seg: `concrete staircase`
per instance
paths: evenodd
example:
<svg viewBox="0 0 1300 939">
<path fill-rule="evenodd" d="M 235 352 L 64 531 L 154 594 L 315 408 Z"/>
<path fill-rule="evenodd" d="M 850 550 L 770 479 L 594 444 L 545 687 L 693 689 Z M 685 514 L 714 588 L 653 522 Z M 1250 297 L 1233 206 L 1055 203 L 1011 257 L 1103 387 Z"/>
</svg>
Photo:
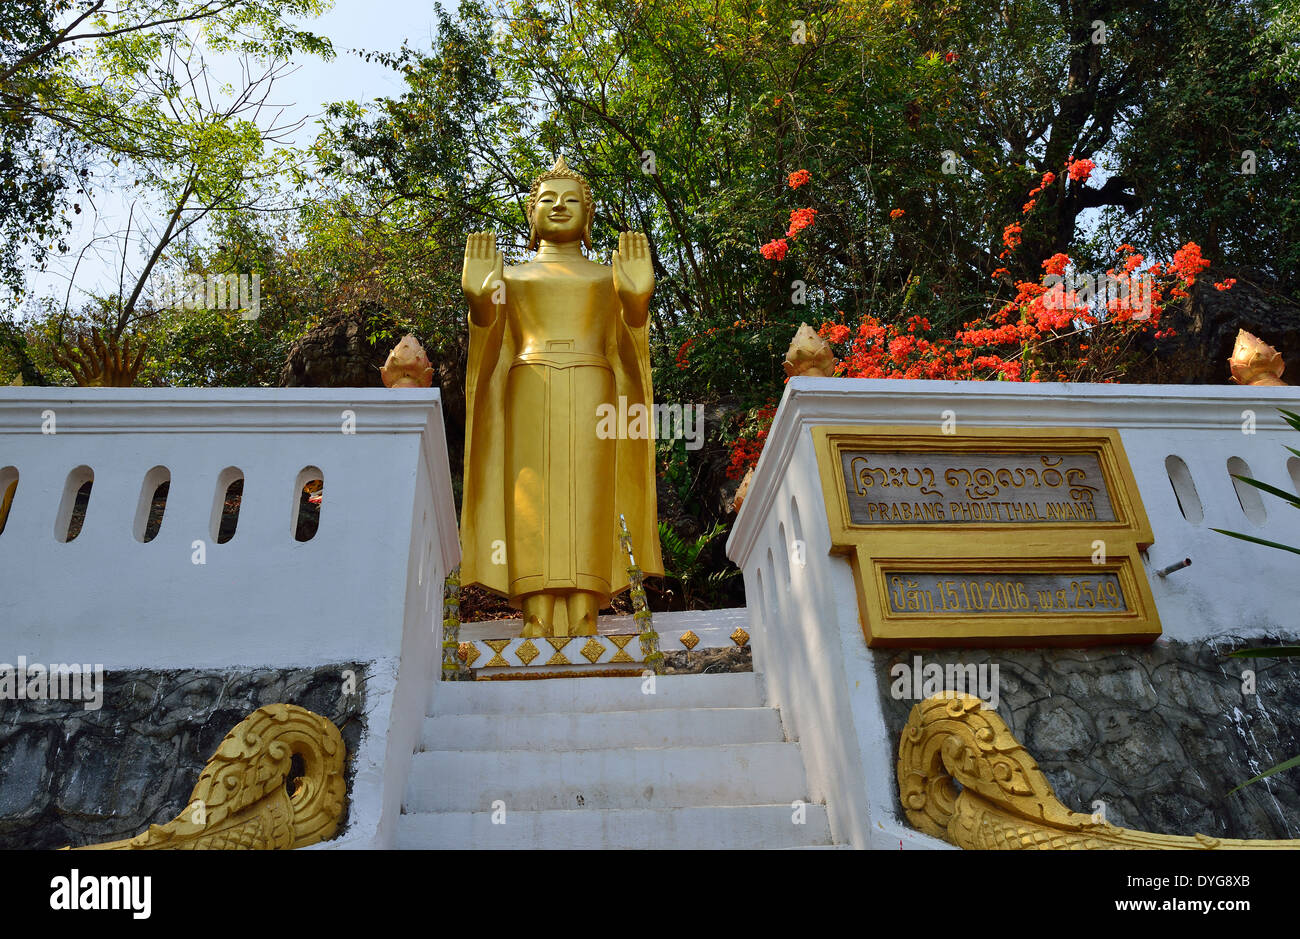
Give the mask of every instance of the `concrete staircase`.
<svg viewBox="0 0 1300 939">
<path fill-rule="evenodd" d="M 651 695 L 640 677 L 593 677 L 508 681 L 446 682 L 433 690 L 419 750 L 414 755 L 396 838 L 397 848 L 581 849 L 786 848 L 833 846 L 824 805 L 804 804 L 801 823 L 796 823 L 796 800 L 807 802 L 806 776 L 798 744 L 786 740 L 777 709 L 764 706 L 759 676 L 749 673 L 660 676 Z"/>
</svg>

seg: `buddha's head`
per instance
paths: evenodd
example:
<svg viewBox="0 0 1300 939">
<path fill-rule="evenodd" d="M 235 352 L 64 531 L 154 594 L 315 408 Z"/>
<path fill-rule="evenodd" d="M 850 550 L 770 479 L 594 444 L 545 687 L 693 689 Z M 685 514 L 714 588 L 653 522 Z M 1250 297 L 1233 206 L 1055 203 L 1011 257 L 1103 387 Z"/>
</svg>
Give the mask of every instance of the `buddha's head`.
<svg viewBox="0 0 1300 939">
<path fill-rule="evenodd" d="M 568 169 L 561 156 L 550 171 L 539 176 L 532 186 L 527 205 L 527 211 L 530 228 L 529 249 L 535 248 L 540 238 L 557 243 L 566 243 L 581 239 L 584 245 L 590 250 L 590 230 L 594 204 L 590 189 L 585 179 Z"/>
</svg>

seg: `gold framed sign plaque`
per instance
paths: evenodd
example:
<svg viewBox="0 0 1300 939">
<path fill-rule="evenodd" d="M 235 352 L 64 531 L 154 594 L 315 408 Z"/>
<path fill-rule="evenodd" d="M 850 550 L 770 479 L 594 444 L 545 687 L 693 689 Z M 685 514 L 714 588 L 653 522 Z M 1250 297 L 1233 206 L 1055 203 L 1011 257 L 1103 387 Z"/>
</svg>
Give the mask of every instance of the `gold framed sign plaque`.
<svg viewBox="0 0 1300 939">
<path fill-rule="evenodd" d="M 946 435 L 937 427 L 819 426 L 812 429 L 834 552 L 847 554 L 853 564 L 861 624 L 870 647 L 1082 645 L 1153 641 L 1160 633 L 1160 625 L 1140 554 L 1154 539 L 1118 432 L 1111 429 L 1037 428 L 1012 430 L 976 428 Z"/>
</svg>

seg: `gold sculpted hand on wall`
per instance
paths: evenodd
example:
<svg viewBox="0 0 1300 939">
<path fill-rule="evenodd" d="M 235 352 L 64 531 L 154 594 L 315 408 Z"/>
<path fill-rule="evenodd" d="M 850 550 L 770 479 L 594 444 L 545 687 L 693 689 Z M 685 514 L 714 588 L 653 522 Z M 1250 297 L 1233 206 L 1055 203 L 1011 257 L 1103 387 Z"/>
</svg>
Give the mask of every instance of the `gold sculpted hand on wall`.
<svg viewBox="0 0 1300 939">
<path fill-rule="evenodd" d="M 618 540 L 618 517 L 625 514 L 636 557 L 646 575 L 663 575 L 657 527 L 653 438 L 617 439 L 597 433 L 599 407 L 653 407 L 646 323 L 654 282 L 650 245 L 643 233 L 622 233 L 610 267 L 586 258 L 594 205 L 588 184 L 560 160 L 534 183 L 527 201 L 530 262 L 506 266 L 493 232 L 472 233 L 467 241 L 461 284 L 469 307 L 470 348 L 466 382 L 467 416 L 462 521 L 462 580 L 506 597 L 524 615 L 524 637 L 595 635 L 597 612 L 630 583 Z"/>
<path fill-rule="evenodd" d="M 323 716 L 294 705 L 279 703 L 260 708 L 234 727 L 223 740 L 200 775 L 185 809 L 171 823 L 150 826 L 148 830 L 130 839 L 85 846 L 79 850 L 286 849 L 302 847 L 335 837 L 347 788 L 343 775 L 345 744 L 337 727 Z M 301 761 L 302 772 L 291 795 L 286 789 L 286 781 L 293 773 L 295 756 Z"/>
<path fill-rule="evenodd" d="M 88 336 L 82 336 L 75 346 L 68 344 L 50 351 L 53 360 L 69 372 L 79 387 L 131 387 L 143 365 L 143 359 L 148 343 L 144 339 L 138 343 L 132 359 L 132 343 L 129 337 L 120 341 L 107 330 L 92 330 Z"/>
<path fill-rule="evenodd" d="M 962 694 L 939 694 L 915 704 L 900 739 L 897 766 L 899 796 L 909 823 L 919 830 L 965 849 L 998 850 L 1035 849 L 1127 849 L 1300 848 L 1300 840 L 1245 840 L 1159 834 L 1114 827 L 1099 816 L 1071 811 L 1059 801 L 1036 763 L 995 712 L 985 709 L 980 699 Z"/>
</svg>

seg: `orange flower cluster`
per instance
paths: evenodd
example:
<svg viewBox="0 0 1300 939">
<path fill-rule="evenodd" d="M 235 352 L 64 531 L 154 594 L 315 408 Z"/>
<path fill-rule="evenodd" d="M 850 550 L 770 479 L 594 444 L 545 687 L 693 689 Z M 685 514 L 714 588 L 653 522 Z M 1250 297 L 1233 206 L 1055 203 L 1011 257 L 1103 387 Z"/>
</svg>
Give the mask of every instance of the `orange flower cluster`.
<svg viewBox="0 0 1300 939">
<path fill-rule="evenodd" d="M 675 360 L 676 367 L 680 370 L 689 367 L 689 352 L 692 346 L 699 337 L 693 336 L 683 342 L 676 353 Z"/>
<path fill-rule="evenodd" d="M 1095 168 L 1095 163 L 1089 159 L 1075 160 L 1072 154 L 1066 161 L 1066 169 L 1071 179 L 1077 183 L 1085 183 Z"/>
<path fill-rule="evenodd" d="M 759 247 L 761 256 L 769 260 L 783 261 L 789 250 L 788 239 L 795 239 L 798 233 L 814 224 L 817 210 L 812 208 L 799 208 L 791 211 L 789 226 L 785 237 L 773 240 Z M 788 183 L 791 189 L 797 189 L 811 180 L 811 173 L 804 168 L 788 174 Z"/>
<path fill-rule="evenodd" d="M 810 227 L 814 223 L 817 210 L 810 208 L 800 208 L 791 211 L 789 228 L 787 232 L 787 238 L 795 238 L 797 234 L 805 228 Z"/>
<path fill-rule="evenodd" d="M 1055 174 L 1049 171 L 1044 174 L 1041 179 L 1040 185 L 1029 192 L 1029 200 L 1022 207 L 1022 214 L 1026 215 L 1030 213 L 1036 205 L 1037 200 L 1036 197 L 1056 180 Z"/>
<path fill-rule="evenodd" d="M 1174 330 L 1161 328 L 1159 319 L 1168 299 L 1181 296 L 1207 263 L 1195 242 L 1178 249 L 1169 265 L 1154 264 L 1143 271 L 1144 258 L 1129 245 L 1122 246 L 1123 262 L 1108 272 L 1103 308 L 1095 296 L 1083 296 L 1061 277 L 1072 262 L 1068 255 L 1059 252 L 1043 262 L 1043 279 L 1016 283 L 1016 295 L 988 316 L 964 324 L 950 339 L 930 337 L 930 323 L 914 315 L 901 330 L 867 315 L 855 330 L 841 324 L 825 324 L 819 333 L 833 344 L 849 344 L 840 373 L 850 377 L 891 378 L 999 378 L 1014 380 L 1092 376 L 1094 380 L 1111 381 L 1124 370 L 1123 355 L 1137 334 L 1149 334 L 1158 340 L 1174 335 Z M 1058 368 L 1047 374 L 1033 363 L 1049 357 Z M 1006 276 L 1008 271 L 1000 268 L 994 276 Z"/>
<path fill-rule="evenodd" d="M 1070 262 L 1070 258 L 1063 253 L 1057 253 L 1042 263 L 1043 268 L 1048 275 L 1062 275 Z"/>
<path fill-rule="evenodd" d="M 1002 236 L 1005 249 L 999 254 L 999 258 L 1006 258 L 1020 245 L 1022 228 L 1018 223 L 1011 223 L 1006 226 Z"/>
<path fill-rule="evenodd" d="M 1186 287 L 1192 286 L 1196 275 L 1209 266 L 1210 262 L 1201 256 L 1201 250 L 1197 244 L 1192 241 L 1175 251 L 1167 272 L 1180 278 Z"/>
<path fill-rule="evenodd" d="M 738 479 L 750 468 L 756 465 L 769 431 L 772 420 L 777 409 L 776 404 L 757 410 L 753 424 L 743 432 L 733 444 L 730 459 L 726 473 L 728 479 Z"/>
<path fill-rule="evenodd" d="M 949 338 L 933 336 L 932 324 L 925 316 L 913 315 L 901 328 L 868 314 L 854 327 L 841 322 L 822 323 L 818 335 L 842 349 L 837 375 L 858 378 L 962 380 L 998 378 L 1013 381 L 1113 381 L 1124 373 L 1134 338 L 1146 334 L 1159 341 L 1176 334 L 1159 323 L 1167 299 L 1183 296 L 1208 263 L 1194 242 L 1176 251 L 1169 265 L 1153 264 L 1143 270 L 1145 259 L 1132 245 L 1120 245 L 1121 263 L 1107 272 L 1105 310 L 1092 298 L 1082 296 L 1061 277 L 1072 262 L 1068 255 L 1059 252 L 1041 263 L 1045 274 L 1037 281 L 1018 281 L 1015 297 L 987 316 L 966 323 Z M 757 461 L 774 409 L 767 409 L 733 447 L 727 475 L 736 479 Z M 999 267 L 994 278 L 1009 276 L 1008 270 Z M 1009 233 L 1018 235 L 1018 226 L 1008 226 Z"/>
<path fill-rule="evenodd" d="M 859 324 L 856 331 L 841 323 L 824 323 L 818 334 L 833 344 L 850 343 L 837 373 L 847 377 L 901 379 L 908 378 L 937 379 L 966 379 L 991 377 L 999 373 L 1011 378 L 1018 378 L 1020 366 L 997 355 L 974 356 L 973 349 L 962 347 L 959 341 L 943 339 L 935 341 L 925 336 L 933 329 L 928 319 L 919 315 L 911 317 L 901 329 L 893 324 L 884 324 L 869 314 Z"/>
<path fill-rule="evenodd" d="M 896 208 L 890 211 L 890 218 L 895 220 L 904 216 L 905 214 L 905 210 L 900 208 Z"/>
</svg>

